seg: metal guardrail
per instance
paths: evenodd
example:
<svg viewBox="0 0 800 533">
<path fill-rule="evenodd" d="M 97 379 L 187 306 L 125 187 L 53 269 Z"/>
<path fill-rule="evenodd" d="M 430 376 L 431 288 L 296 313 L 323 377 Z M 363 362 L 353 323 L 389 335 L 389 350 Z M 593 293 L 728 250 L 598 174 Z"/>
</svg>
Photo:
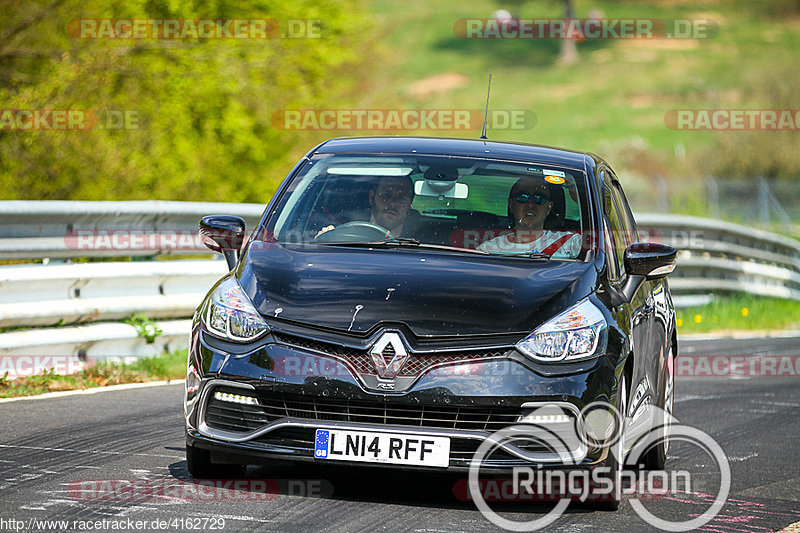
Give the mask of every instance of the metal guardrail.
<svg viewBox="0 0 800 533">
<path fill-rule="evenodd" d="M 153 346 L 142 348 L 145 339 L 136 339 L 132 327 L 107 321 L 123 319 L 137 312 L 160 319 L 183 319 L 190 317 L 209 287 L 227 270 L 223 260 L 197 260 L 69 263 L 70 258 L 146 257 L 208 254 L 197 234 L 198 221 L 204 215 L 222 213 L 242 216 L 251 230 L 260 218 L 265 206 L 257 204 L 205 203 L 148 201 L 140 202 L 104 202 L 0 201 L 0 259 L 5 260 L 53 259 L 47 264 L 17 264 L 0 266 L 0 324 L 1 328 L 93 323 L 79 331 L 64 327 L 0 333 L 0 355 L 34 351 L 84 354 L 120 356 L 119 352 L 150 353 Z M 642 239 L 671 244 L 680 250 L 677 269 L 670 277 L 671 288 L 678 297 L 720 291 L 745 292 L 800 300 L 800 241 L 731 223 L 695 217 L 642 213 L 636 217 Z M 170 321 L 169 349 L 184 347 L 188 342 L 189 320 Z M 122 343 L 112 343 L 115 334 Z"/>
<path fill-rule="evenodd" d="M 133 359 L 158 355 L 187 347 L 191 319 L 160 322 L 156 324 L 163 332 L 150 343 L 143 339 L 132 325 L 116 322 L 112 323 L 104 322 L 54 328 L 42 328 L 12 331 L 0 334 L 0 379 L 8 372 L 8 380 L 20 376 L 39 374 L 43 370 L 50 368 L 61 374 L 71 373 L 99 361 L 128 362 Z"/>
<path fill-rule="evenodd" d="M 740 292 L 800 300 L 800 242 L 793 239 L 756 229 L 717 220 L 677 215 L 653 214 L 641 214 L 636 216 L 642 239 L 666 243 L 674 246 L 680 251 L 675 272 L 670 277 L 670 287 L 676 294 L 719 292 Z"/>
<path fill-rule="evenodd" d="M 182 260 L 178 261 L 108 262 L 37 265 L 13 265 L 0 268 L 0 327 L 47 326 L 61 322 L 66 324 L 125 319 L 136 313 L 142 313 L 151 318 L 170 318 L 191 316 L 206 292 L 227 270 L 226 262 L 214 260 Z"/>
<path fill-rule="evenodd" d="M 209 253 L 197 235 L 198 220 L 203 216 L 211 214 L 235 214 L 244 218 L 250 229 L 258 222 L 264 210 L 264 204 L 213 203 L 166 201 L 109 201 L 91 202 L 69 201 L 0 201 L 0 258 L 7 260 L 20 259 L 24 260 L 45 258 L 56 259 L 79 257 L 104 257 L 172 255 L 193 255 Z"/>
</svg>

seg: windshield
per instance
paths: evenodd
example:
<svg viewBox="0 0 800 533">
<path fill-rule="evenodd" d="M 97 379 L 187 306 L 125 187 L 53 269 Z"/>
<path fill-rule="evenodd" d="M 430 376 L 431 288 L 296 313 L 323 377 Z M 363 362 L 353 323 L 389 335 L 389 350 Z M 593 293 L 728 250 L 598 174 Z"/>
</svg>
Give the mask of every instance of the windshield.
<svg viewBox="0 0 800 533">
<path fill-rule="evenodd" d="M 342 246 L 356 246 L 370 243 L 435 249 L 452 253 L 475 253 L 583 260 L 587 251 L 582 237 L 590 228 L 585 174 L 549 165 L 427 155 L 386 155 L 320 154 L 309 160 L 283 193 L 260 235 L 265 240 L 286 244 L 308 244 Z"/>
</svg>

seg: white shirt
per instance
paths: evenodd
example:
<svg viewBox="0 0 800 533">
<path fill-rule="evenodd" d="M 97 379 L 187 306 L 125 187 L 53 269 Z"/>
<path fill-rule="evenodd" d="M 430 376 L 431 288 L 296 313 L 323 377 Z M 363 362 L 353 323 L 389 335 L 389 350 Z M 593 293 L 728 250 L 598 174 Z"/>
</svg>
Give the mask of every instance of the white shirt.
<svg viewBox="0 0 800 533">
<path fill-rule="evenodd" d="M 530 242 L 520 243 L 511 241 L 508 233 L 482 243 L 477 248 L 477 250 L 491 253 L 504 254 L 540 253 L 549 246 L 563 237 L 571 234 L 571 232 L 561 232 L 544 230 L 541 236 Z M 577 258 L 581 250 L 581 238 L 579 234 L 572 234 L 572 237 L 567 240 L 550 256 L 554 258 L 571 259 Z"/>
</svg>

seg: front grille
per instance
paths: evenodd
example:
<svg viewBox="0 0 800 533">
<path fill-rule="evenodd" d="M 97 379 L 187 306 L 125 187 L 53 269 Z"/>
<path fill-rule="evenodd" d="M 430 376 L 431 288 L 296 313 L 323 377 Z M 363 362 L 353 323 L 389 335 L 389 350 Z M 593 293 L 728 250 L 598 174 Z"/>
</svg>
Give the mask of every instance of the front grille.
<svg viewBox="0 0 800 533">
<path fill-rule="evenodd" d="M 275 339 L 282 344 L 344 359 L 354 367 L 358 374 L 365 375 L 377 375 L 372 358 L 367 351 L 338 344 L 315 340 L 279 332 L 274 332 Z M 479 361 L 484 359 L 503 356 L 508 352 L 507 348 L 500 347 L 485 349 L 443 353 L 431 352 L 410 354 L 396 375 L 404 377 L 417 377 L 434 365 L 460 362 Z M 390 358 L 396 353 L 390 343 L 383 351 L 383 356 Z"/>
<path fill-rule="evenodd" d="M 373 401 L 334 399 L 275 393 L 252 393 L 233 388 L 217 387 L 214 391 L 258 397 L 258 405 L 245 405 L 216 399 L 212 392 L 207 403 L 205 419 L 209 427 L 228 431 L 249 432 L 270 422 L 288 417 L 315 420 L 381 424 L 493 432 L 515 423 L 520 413 L 516 407 L 488 407 L 433 405 L 411 405 L 380 399 Z"/>
<path fill-rule="evenodd" d="M 319 341 L 285 333 L 279 332 L 273 332 L 275 339 L 281 343 L 314 351 L 336 356 L 345 357 L 362 354 L 365 354 L 365 351 L 337 344 Z"/>
</svg>

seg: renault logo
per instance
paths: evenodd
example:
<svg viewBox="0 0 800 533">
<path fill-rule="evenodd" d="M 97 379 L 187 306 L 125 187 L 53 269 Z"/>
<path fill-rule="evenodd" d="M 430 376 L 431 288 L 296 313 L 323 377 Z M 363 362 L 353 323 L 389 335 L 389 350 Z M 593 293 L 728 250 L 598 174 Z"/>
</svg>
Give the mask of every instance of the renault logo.
<svg viewBox="0 0 800 533">
<path fill-rule="evenodd" d="M 402 367 L 408 357 L 408 354 L 402 341 L 398 333 L 392 332 L 387 332 L 381 336 L 369 352 L 372 358 L 373 363 L 379 377 L 389 379 L 394 378 Z"/>
</svg>

